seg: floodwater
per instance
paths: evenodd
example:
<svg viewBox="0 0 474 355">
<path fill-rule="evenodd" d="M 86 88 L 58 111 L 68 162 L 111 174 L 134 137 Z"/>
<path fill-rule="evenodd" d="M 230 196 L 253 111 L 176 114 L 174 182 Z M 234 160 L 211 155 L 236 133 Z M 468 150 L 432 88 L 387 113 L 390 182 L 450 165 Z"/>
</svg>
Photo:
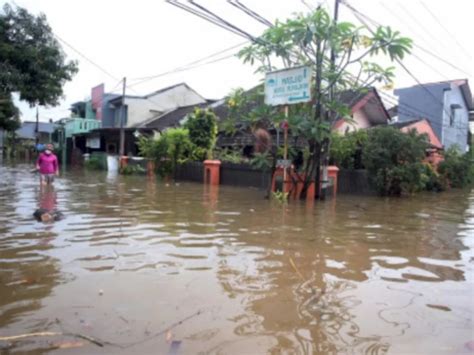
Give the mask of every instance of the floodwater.
<svg viewBox="0 0 474 355">
<path fill-rule="evenodd" d="M 43 354 L 400 354 L 468 353 L 473 346 L 474 280 L 474 191 L 457 191 L 398 199 L 344 196 L 311 206 L 296 201 L 286 208 L 264 199 L 259 190 L 225 187 L 210 190 L 193 183 L 168 184 L 144 177 L 116 177 L 94 172 L 68 172 L 56 182 L 54 189 L 40 189 L 37 176 L 26 166 L 0 167 L 0 337 L 42 332 L 42 336 L 0 341 L 0 353 Z M 50 224 L 36 223 L 31 214 L 39 206 L 58 209 L 65 214 L 64 220 Z M 55 336 L 45 332 L 64 333 Z"/>
</svg>

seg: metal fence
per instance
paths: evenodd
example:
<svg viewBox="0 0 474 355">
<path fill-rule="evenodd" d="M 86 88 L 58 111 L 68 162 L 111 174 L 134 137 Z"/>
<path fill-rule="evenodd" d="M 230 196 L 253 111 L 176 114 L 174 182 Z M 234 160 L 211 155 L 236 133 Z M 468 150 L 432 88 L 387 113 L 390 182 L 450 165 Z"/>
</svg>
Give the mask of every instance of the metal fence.
<svg viewBox="0 0 474 355">
<path fill-rule="evenodd" d="M 350 194 L 371 195 L 376 194 L 375 190 L 371 187 L 369 183 L 368 174 L 366 170 L 344 170 L 340 169 L 338 175 L 338 194 Z"/>
<path fill-rule="evenodd" d="M 204 179 L 204 167 L 202 162 L 189 162 L 182 164 L 178 165 L 175 174 L 175 179 L 178 180 L 200 182 L 202 183 Z"/>
<path fill-rule="evenodd" d="M 222 163 L 220 171 L 220 184 L 230 186 L 250 187 L 262 189 L 266 189 L 270 181 L 270 174 L 257 170 L 246 164 L 242 164 Z M 338 176 L 338 194 L 348 194 L 373 195 L 377 192 L 369 185 L 368 174 L 366 170 L 344 170 L 340 169 Z M 201 162 L 189 162 L 178 166 L 175 177 L 178 180 L 200 182 L 202 183 L 204 179 L 204 164 Z"/>
<path fill-rule="evenodd" d="M 222 185 L 246 187 L 252 187 L 262 189 L 266 189 L 270 181 L 270 174 L 265 172 L 253 169 L 252 167 L 246 164 L 242 164 L 222 163 L 220 170 L 220 184 Z M 187 162 L 189 163 L 182 164 L 177 167 L 175 178 L 178 180 L 192 181 L 199 182 L 203 182 L 204 176 L 204 164 L 201 162 Z"/>
</svg>

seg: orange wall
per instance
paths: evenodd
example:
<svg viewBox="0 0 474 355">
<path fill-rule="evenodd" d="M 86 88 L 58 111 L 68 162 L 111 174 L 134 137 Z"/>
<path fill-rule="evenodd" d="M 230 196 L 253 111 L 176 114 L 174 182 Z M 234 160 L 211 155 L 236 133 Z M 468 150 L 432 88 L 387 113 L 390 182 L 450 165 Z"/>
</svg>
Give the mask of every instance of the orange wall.
<svg viewBox="0 0 474 355">
<path fill-rule="evenodd" d="M 417 122 L 416 122 L 411 125 L 402 128 L 401 131 L 405 133 L 406 133 L 414 129 L 420 134 L 427 134 L 429 138 L 431 145 L 442 150 L 443 146 L 438 138 L 434 132 L 431 126 L 425 118 L 424 120 Z"/>
</svg>

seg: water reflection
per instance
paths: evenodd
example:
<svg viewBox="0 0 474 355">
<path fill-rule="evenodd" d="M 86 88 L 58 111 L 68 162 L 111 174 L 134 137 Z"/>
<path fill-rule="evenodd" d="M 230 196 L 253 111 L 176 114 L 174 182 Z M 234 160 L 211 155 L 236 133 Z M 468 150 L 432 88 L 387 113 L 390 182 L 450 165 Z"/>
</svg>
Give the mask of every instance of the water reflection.
<svg viewBox="0 0 474 355">
<path fill-rule="evenodd" d="M 462 191 L 403 199 L 351 198 L 342 196 L 313 207 L 297 202 L 286 207 L 264 200 L 258 190 L 207 186 L 188 183 L 162 183 L 148 177 L 116 176 L 79 171 L 70 173 L 50 191 L 40 191 L 34 179 L 18 169 L 1 168 L 4 181 L 0 183 L 0 246 L 1 280 L 0 323 L 11 333 L 55 328 L 48 322 L 58 317 L 71 328 L 117 343 L 136 343 L 132 351 L 166 353 L 168 346 L 164 337 L 141 343 L 139 339 L 202 309 L 201 315 L 173 330 L 182 342 L 182 353 L 286 353 L 307 354 L 440 352 L 449 353 L 462 352 L 464 344 L 471 339 L 474 248 L 474 196 Z M 60 208 L 66 215 L 66 220 L 50 225 L 38 224 L 31 219 L 31 206 L 37 203 Z M 24 283 L 33 274 L 34 286 Z M 38 242 L 50 237 L 48 245 Z M 97 352 L 92 346 L 87 352 Z"/>
<path fill-rule="evenodd" d="M 56 196 L 53 187 L 41 187 L 33 176 L 28 176 L 24 169 L 13 169 L 7 173 L 3 168 L 1 172 L 2 180 L 0 187 L 0 315 L 0 328 L 7 329 L 13 323 L 20 324 L 24 327 L 39 326 L 44 323 L 40 320 L 33 321 L 24 316 L 33 313 L 43 307 L 41 300 L 51 295 L 53 288 L 61 282 L 60 267 L 57 260 L 48 255 L 48 251 L 54 247 L 48 243 L 57 235 L 50 226 L 35 222 L 32 215 L 37 206 L 44 208 L 56 208 Z"/>
</svg>

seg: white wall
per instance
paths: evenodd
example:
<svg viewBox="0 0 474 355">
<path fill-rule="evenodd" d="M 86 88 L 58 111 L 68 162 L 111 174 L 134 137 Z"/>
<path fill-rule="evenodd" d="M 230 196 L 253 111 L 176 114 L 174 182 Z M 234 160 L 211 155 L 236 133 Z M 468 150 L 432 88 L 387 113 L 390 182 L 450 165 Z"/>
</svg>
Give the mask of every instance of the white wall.
<svg viewBox="0 0 474 355">
<path fill-rule="evenodd" d="M 368 118 L 366 114 L 363 110 L 359 110 L 353 113 L 353 121 L 351 122 L 344 121 L 336 130 L 338 132 L 342 134 L 345 134 L 347 130 L 347 132 L 352 132 L 360 129 L 364 129 L 370 127 L 371 125 Z"/>
<path fill-rule="evenodd" d="M 180 85 L 163 92 L 158 93 L 149 97 L 148 99 L 140 98 L 126 98 L 125 102 L 128 107 L 128 116 L 127 127 L 132 127 L 157 115 L 157 111 L 163 113 L 178 107 L 194 105 L 200 104 L 205 102 L 205 99 L 194 91 L 184 85 Z"/>
<path fill-rule="evenodd" d="M 442 144 L 447 148 L 453 145 L 457 144 L 463 153 L 467 148 L 467 138 L 469 127 L 469 114 L 460 87 L 459 87 L 453 83 L 451 86 L 451 90 L 445 92 L 444 100 L 443 125 Z M 451 105 L 460 105 L 461 108 L 457 109 L 458 113 L 455 121 L 451 127 L 450 122 Z"/>
</svg>

